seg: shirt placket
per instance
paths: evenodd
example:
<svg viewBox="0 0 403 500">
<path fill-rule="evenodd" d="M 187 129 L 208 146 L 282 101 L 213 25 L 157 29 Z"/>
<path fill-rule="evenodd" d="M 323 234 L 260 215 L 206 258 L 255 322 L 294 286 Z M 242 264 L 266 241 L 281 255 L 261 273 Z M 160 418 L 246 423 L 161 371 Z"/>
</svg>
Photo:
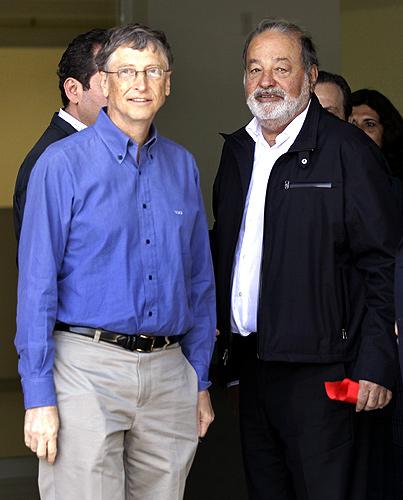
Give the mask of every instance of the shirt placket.
<svg viewBox="0 0 403 500">
<path fill-rule="evenodd" d="M 138 199 L 140 218 L 141 222 L 140 226 L 140 230 L 143 278 L 145 297 L 143 324 L 142 331 L 149 333 L 156 329 L 158 317 L 157 296 L 157 288 L 158 284 L 156 268 L 157 256 L 157 247 L 154 218 L 153 207 L 152 191 L 150 187 L 149 164 L 150 160 L 146 159 L 139 167 L 139 195 Z"/>
</svg>

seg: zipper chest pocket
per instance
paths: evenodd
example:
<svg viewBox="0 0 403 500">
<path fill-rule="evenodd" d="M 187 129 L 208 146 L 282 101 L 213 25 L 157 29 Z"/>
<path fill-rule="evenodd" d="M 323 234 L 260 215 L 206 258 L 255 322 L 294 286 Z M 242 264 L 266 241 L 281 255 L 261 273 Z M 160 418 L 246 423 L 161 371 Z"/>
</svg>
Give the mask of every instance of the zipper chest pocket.
<svg viewBox="0 0 403 500">
<path fill-rule="evenodd" d="M 332 183 L 330 182 L 293 182 L 289 180 L 284 181 L 284 188 L 285 190 L 297 188 L 323 188 L 328 189 L 332 188 Z"/>
</svg>

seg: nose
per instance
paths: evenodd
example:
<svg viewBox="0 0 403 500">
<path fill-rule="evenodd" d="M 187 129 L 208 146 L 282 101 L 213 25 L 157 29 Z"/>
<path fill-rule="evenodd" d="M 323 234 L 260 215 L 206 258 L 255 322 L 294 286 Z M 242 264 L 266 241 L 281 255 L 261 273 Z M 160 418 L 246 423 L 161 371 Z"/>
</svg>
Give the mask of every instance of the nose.
<svg viewBox="0 0 403 500">
<path fill-rule="evenodd" d="M 137 72 L 133 80 L 133 87 L 136 89 L 140 90 L 144 90 L 145 89 L 147 85 L 147 81 L 146 72 L 144 71 L 137 71 Z"/>
<path fill-rule="evenodd" d="M 271 87 L 276 85 L 276 82 L 273 76 L 273 74 L 271 70 L 263 70 L 260 75 L 259 82 L 260 87 L 264 88 Z"/>
</svg>

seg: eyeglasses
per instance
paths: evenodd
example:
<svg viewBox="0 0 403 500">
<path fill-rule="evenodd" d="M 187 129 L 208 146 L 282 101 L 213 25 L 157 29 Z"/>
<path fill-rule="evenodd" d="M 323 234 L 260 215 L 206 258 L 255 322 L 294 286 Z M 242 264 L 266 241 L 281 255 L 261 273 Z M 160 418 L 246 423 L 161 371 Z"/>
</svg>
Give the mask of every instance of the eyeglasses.
<svg viewBox="0 0 403 500">
<path fill-rule="evenodd" d="M 168 73 L 172 70 L 164 70 L 159 67 L 150 67 L 144 70 L 137 70 L 131 67 L 126 67 L 118 69 L 117 71 L 109 71 L 103 70 L 104 73 L 111 74 L 116 74 L 119 80 L 123 82 L 130 82 L 136 80 L 138 74 L 143 73 L 146 78 L 152 80 L 157 80 L 161 79 L 164 73 Z"/>
</svg>

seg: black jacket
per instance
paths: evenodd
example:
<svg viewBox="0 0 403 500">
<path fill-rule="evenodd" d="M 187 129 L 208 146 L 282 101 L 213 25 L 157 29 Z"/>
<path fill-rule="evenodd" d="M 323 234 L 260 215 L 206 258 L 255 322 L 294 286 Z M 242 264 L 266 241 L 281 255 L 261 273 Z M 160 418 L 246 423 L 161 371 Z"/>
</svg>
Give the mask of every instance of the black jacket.
<svg viewBox="0 0 403 500">
<path fill-rule="evenodd" d="M 36 162 L 39 157 L 49 145 L 72 134 L 77 131 L 70 124 L 58 116 L 58 113 L 54 113 L 51 122 L 38 141 L 33 147 L 24 160 L 20 168 L 17 176 L 13 198 L 13 211 L 14 225 L 17 241 L 19 241 L 20 234 L 26 198 L 26 193 L 29 179 L 32 170 Z"/>
<path fill-rule="evenodd" d="M 323 110 L 314 94 L 304 125 L 290 150 L 277 160 L 270 174 L 266 194 L 260 292 L 258 310 L 258 357 L 263 360 L 318 363 L 354 362 L 353 378 L 369 380 L 391 388 L 396 374 L 396 346 L 394 332 L 393 283 L 394 257 L 401 229 L 400 215 L 393 195 L 385 161 L 378 149 L 363 132 Z M 214 185 L 213 208 L 215 219 L 212 235 L 216 276 L 218 327 L 222 334 L 220 340 L 225 349 L 230 348 L 230 315 L 233 260 L 254 160 L 254 142 L 243 128 L 225 138 L 221 161 Z"/>
</svg>

